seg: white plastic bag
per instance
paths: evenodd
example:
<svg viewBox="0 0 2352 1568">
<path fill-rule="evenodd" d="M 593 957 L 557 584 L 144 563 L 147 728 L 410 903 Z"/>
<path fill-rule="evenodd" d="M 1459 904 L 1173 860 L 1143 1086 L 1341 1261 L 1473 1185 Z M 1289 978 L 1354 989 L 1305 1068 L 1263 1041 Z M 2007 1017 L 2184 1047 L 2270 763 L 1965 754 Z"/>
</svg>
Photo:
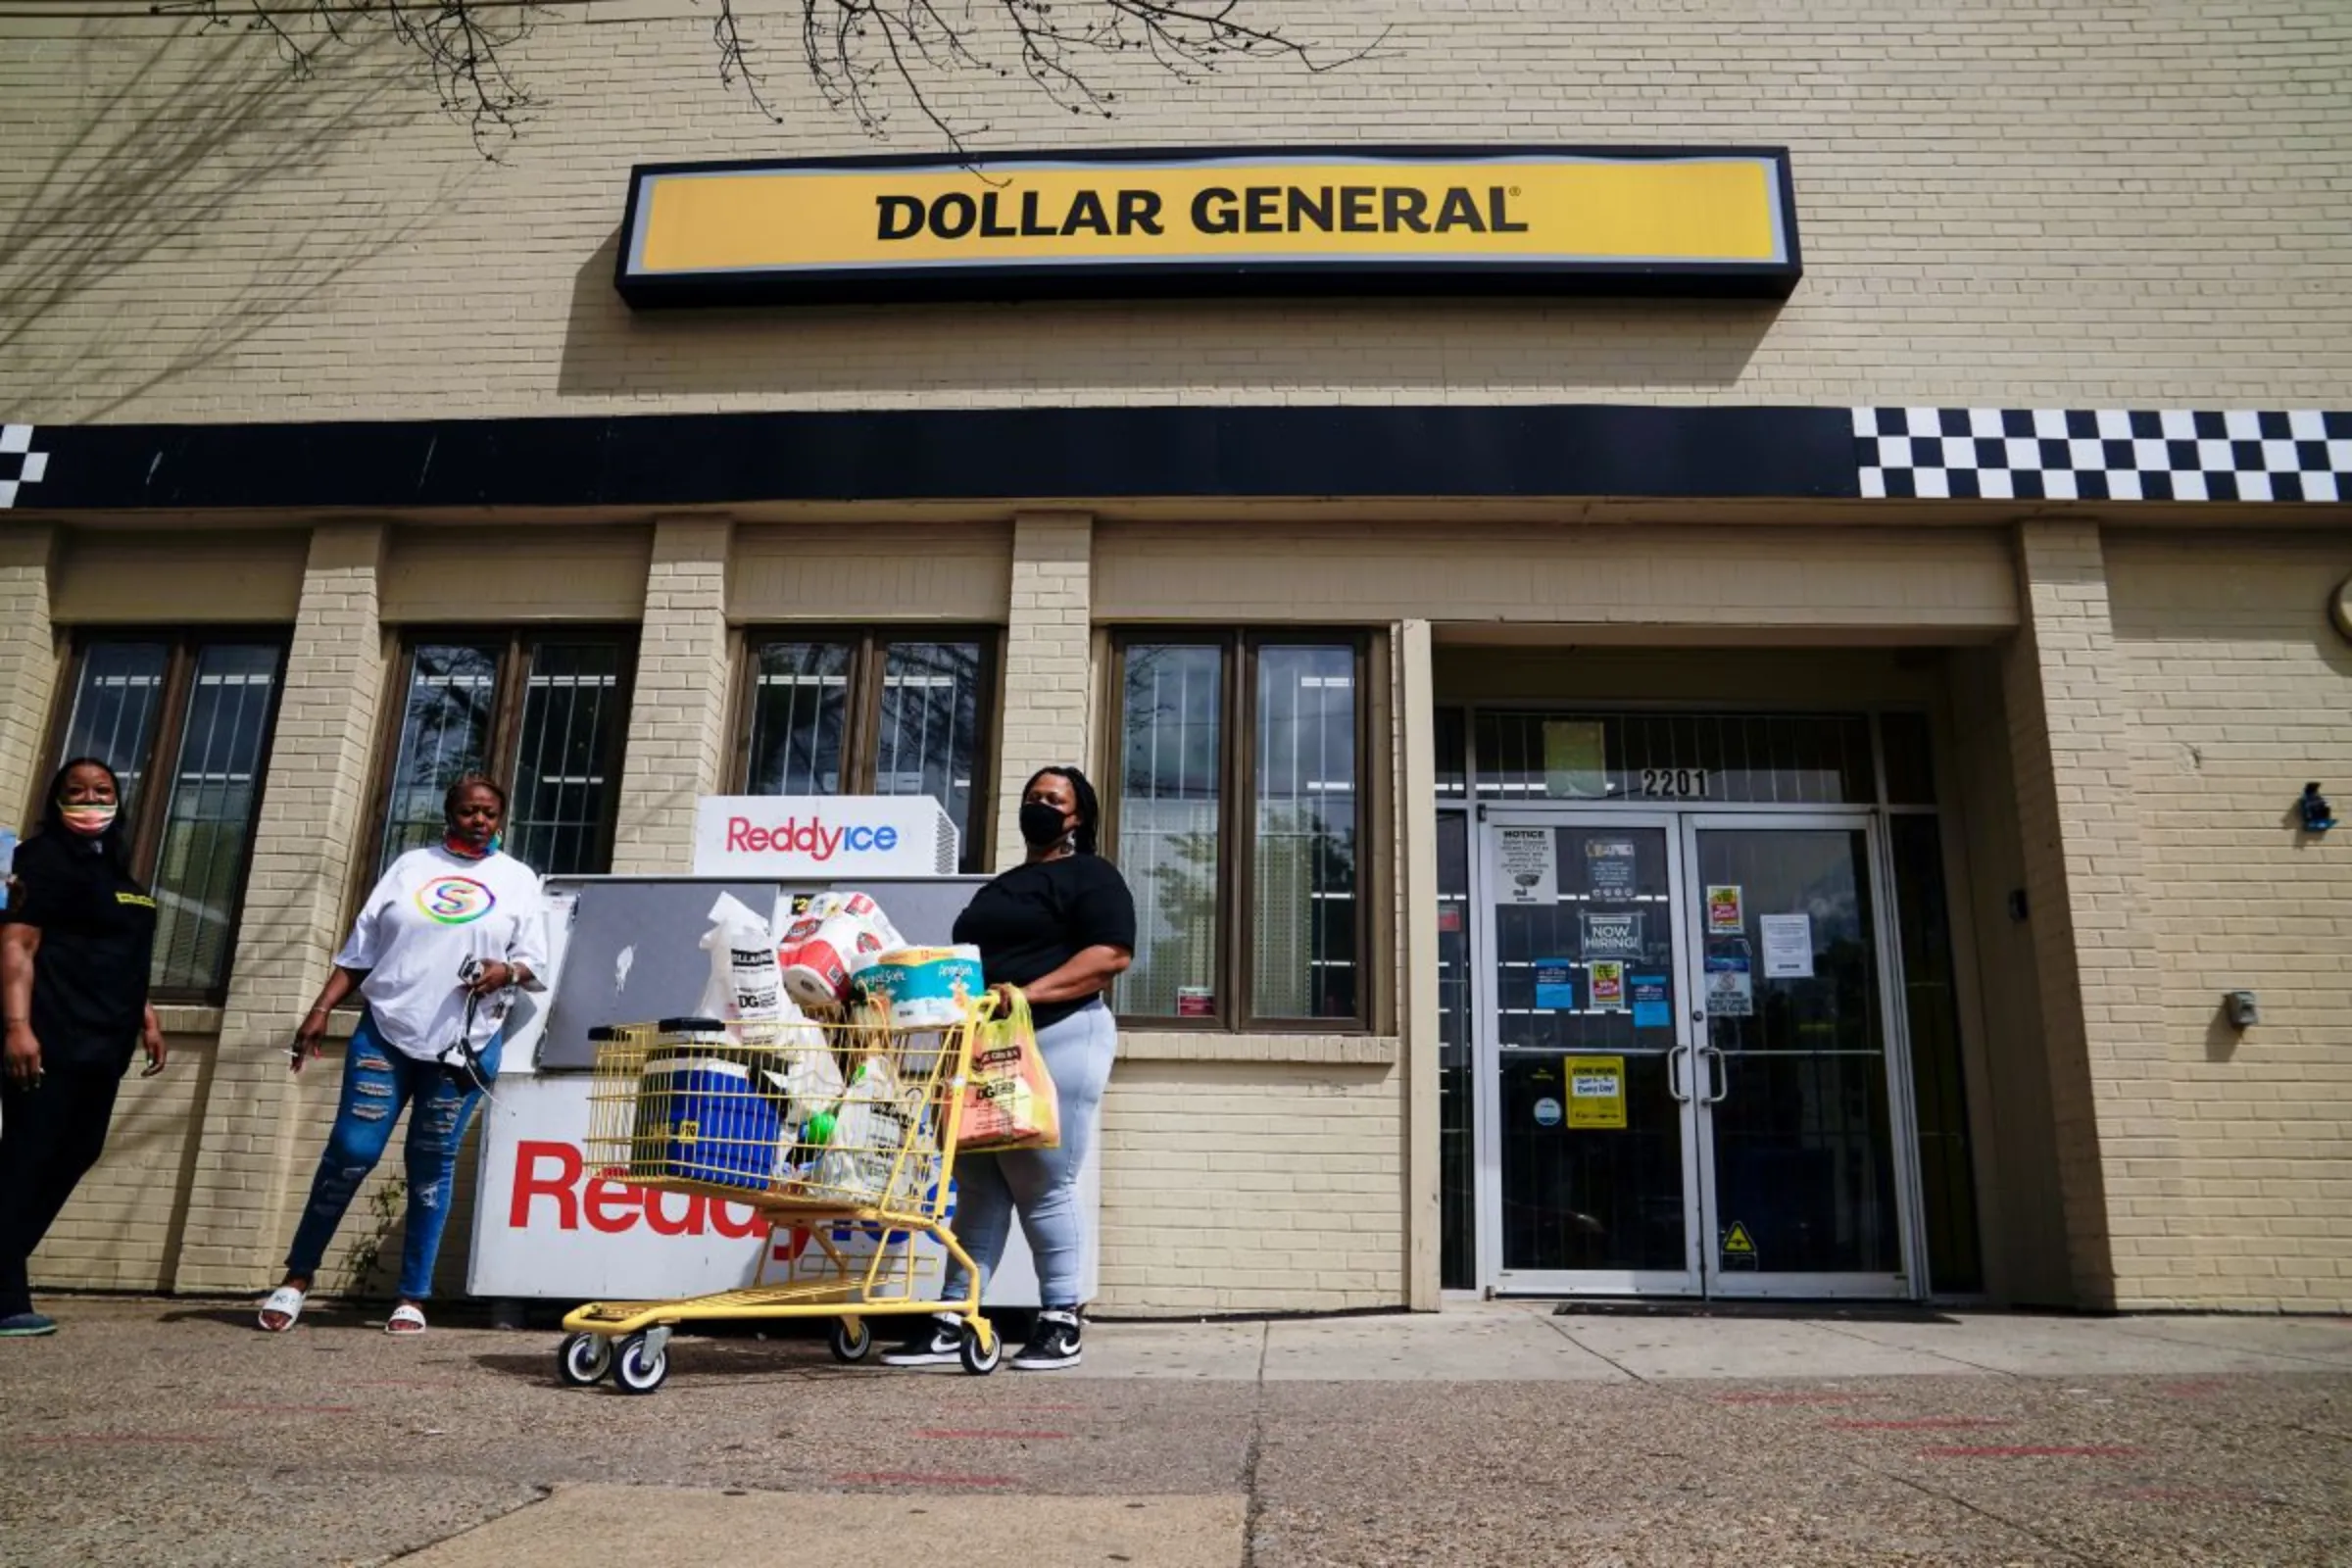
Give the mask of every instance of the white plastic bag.
<svg viewBox="0 0 2352 1568">
<path fill-rule="evenodd" d="M 782 1014 L 784 996 L 774 938 L 766 920 L 729 894 L 719 896 L 707 916 L 712 923 L 699 944 L 709 956 L 710 971 L 701 1008 L 702 1015 L 722 1020 L 777 1020 Z"/>
</svg>

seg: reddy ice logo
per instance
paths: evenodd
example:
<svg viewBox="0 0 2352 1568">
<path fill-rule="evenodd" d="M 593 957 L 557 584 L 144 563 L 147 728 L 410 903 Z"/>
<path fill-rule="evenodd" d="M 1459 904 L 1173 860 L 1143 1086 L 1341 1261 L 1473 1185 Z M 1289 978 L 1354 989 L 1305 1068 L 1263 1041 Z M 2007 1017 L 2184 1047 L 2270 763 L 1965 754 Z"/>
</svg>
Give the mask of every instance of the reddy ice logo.
<svg viewBox="0 0 2352 1568">
<path fill-rule="evenodd" d="M 455 925 L 469 923 L 487 914 L 495 906 L 496 897 L 484 883 L 467 877 L 452 875 L 437 878 L 421 886 L 415 896 L 419 910 L 437 923 Z"/>
<path fill-rule="evenodd" d="M 841 853 L 890 852 L 899 846 L 900 834 L 897 826 L 857 824 L 833 827 L 814 814 L 805 821 L 793 816 L 774 826 L 761 826 L 744 815 L 729 815 L 726 826 L 725 849 L 733 853 L 791 853 L 805 855 L 817 861 L 828 861 Z"/>
</svg>

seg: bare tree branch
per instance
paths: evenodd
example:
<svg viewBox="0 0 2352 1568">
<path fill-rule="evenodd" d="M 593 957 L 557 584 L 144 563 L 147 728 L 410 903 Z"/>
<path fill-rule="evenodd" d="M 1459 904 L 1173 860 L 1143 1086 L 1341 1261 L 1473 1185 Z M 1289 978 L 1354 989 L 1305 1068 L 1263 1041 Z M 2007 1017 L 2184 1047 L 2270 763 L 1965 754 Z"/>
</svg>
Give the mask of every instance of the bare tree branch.
<svg viewBox="0 0 2352 1568">
<path fill-rule="evenodd" d="M 869 136 L 889 135 L 894 104 L 906 106 L 960 158 L 969 159 L 969 139 L 992 127 L 957 120 L 944 100 L 944 87 L 957 75 L 1022 76 L 1050 101 L 1073 115 L 1109 119 L 1119 96 L 1107 79 L 1140 61 L 1178 82 L 1193 83 L 1239 62 L 1282 62 L 1320 74 L 1362 60 L 1386 40 L 1328 55 L 1272 23 L 1250 20 L 1269 0 L 799 0 L 802 67 L 829 111 L 848 115 Z M 207 28 L 237 26 L 266 33 L 297 77 L 306 76 L 322 50 L 351 43 L 359 28 L 377 23 L 413 52 L 434 86 L 445 112 L 466 122 L 478 150 L 494 160 L 537 108 L 531 91 L 510 69 L 507 57 L 537 25 L 550 19 L 582 14 L 594 0 L 148 0 L 151 14 L 198 16 Z M 747 0 L 715 0 L 711 34 L 722 87 L 739 88 L 771 122 L 787 121 L 761 45 L 746 24 Z"/>
</svg>

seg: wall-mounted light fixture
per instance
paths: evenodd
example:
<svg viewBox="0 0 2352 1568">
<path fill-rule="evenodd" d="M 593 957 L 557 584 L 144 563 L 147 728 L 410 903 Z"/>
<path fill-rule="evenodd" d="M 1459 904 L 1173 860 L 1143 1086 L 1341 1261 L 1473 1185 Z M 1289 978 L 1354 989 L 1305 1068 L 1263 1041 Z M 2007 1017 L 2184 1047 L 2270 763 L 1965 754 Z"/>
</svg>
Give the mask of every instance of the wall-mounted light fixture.
<svg viewBox="0 0 2352 1568">
<path fill-rule="evenodd" d="M 2239 990 L 2225 993 L 2225 1012 L 2228 1021 L 2232 1028 L 2242 1031 L 2259 1023 L 2259 1009 L 2256 995 L 2252 991 Z"/>
<path fill-rule="evenodd" d="M 2314 834 L 2325 834 L 2336 825 L 2329 804 L 2320 792 L 2319 782 L 2309 782 L 2304 785 L 2298 808 L 2303 831 Z"/>
</svg>

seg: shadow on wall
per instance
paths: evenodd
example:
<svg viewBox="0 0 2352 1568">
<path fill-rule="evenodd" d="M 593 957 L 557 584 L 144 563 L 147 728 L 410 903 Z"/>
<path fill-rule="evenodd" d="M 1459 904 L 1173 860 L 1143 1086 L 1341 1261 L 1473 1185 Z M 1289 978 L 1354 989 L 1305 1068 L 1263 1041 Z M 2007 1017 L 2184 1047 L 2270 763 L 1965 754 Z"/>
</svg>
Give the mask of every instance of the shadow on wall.
<svg viewBox="0 0 2352 1568">
<path fill-rule="evenodd" d="M 1485 398 L 1593 388 L 1664 393 L 1728 389 L 1738 384 L 1784 306 L 1777 302 L 1493 296 L 1453 300 L 1378 299 L 1092 302 L 630 311 L 614 288 L 617 230 L 589 256 L 575 274 L 558 388 L 564 397 L 769 395 L 914 404 L 969 395 L 974 404 L 1172 401 L 1209 385 L 1242 400 L 1270 393 L 1311 402 L 1376 391 L 1437 401 L 1457 390 Z"/>
<path fill-rule="evenodd" d="M 405 220 L 360 187 L 328 210 L 296 205 L 295 183 L 314 181 L 324 166 L 435 109 L 375 58 L 394 45 L 386 34 L 329 52 L 298 82 L 259 36 L 241 31 L 208 34 L 191 24 L 160 39 L 137 66 L 111 82 L 90 81 L 77 120 L 0 230 L 0 365 L 71 367 L 78 418 L 101 419 L 144 394 L 220 360 L 309 303 L 358 265 L 401 244 L 438 200 L 410 191 Z M 176 262 L 198 270 L 169 294 L 169 309 L 118 309 L 107 296 L 162 304 L 156 283 L 124 281 L 131 271 Z M 97 20 L 85 24 L 72 71 L 91 77 L 121 28 Z"/>
</svg>

